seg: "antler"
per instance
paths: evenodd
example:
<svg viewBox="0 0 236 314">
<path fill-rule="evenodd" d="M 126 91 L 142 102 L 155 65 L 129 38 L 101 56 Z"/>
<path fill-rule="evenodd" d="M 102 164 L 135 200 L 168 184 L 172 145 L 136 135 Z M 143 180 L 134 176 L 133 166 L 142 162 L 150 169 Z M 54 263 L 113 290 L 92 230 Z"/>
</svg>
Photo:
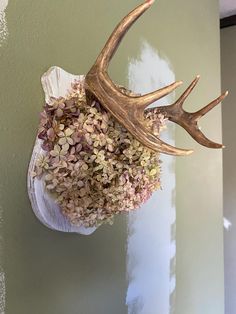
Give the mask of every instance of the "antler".
<svg viewBox="0 0 236 314">
<path fill-rule="evenodd" d="M 186 99 L 192 91 L 197 84 L 199 80 L 200 76 L 197 76 L 193 82 L 189 86 L 175 103 L 171 105 L 166 106 L 162 106 L 146 110 L 147 113 L 152 112 L 159 114 L 160 113 L 162 114 L 171 121 L 177 123 L 182 127 L 200 144 L 209 148 L 222 148 L 224 145 L 213 142 L 206 137 L 201 131 L 198 125 L 198 121 L 207 113 L 217 105 L 222 102 L 224 98 L 228 95 L 228 91 L 227 91 L 207 105 L 201 109 L 196 112 L 191 113 L 187 112 L 183 109 L 183 105 Z"/>
<path fill-rule="evenodd" d="M 144 110 L 152 103 L 170 93 L 183 83 L 181 81 L 177 82 L 158 90 L 148 94 L 140 96 L 133 96 L 125 94 L 122 89 L 115 85 L 107 74 L 109 63 L 116 51 L 121 41 L 129 29 L 134 23 L 154 2 L 154 0 L 147 0 L 128 14 L 117 26 L 111 35 L 98 57 L 95 63 L 86 76 L 85 81 L 86 96 L 88 101 L 95 97 L 134 137 L 144 145 L 155 151 L 173 155 L 189 155 L 193 150 L 186 150 L 177 148 L 169 145 L 155 136 L 145 124 Z M 184 111 L 181 106 L 188 95 L 197 83 L 192 83 L 190 86 L 175 104 L 163 107 L 158 107 L 159 112 L 163 113 L 166 117 L 182 126 L 200 143 L 207 143 L 205 137 L 199 130 L 196 122 L 200 117 L 211 109 L 225 97 L 219 97 L 218 100 L 198 112 L 191 114 Z M 217 143 L 215 147 L 222 147 Z M 213 143 L 208 140 L 208 145 Z M 209 147 L 214 146 L 205 145 Z"/>
</svg>

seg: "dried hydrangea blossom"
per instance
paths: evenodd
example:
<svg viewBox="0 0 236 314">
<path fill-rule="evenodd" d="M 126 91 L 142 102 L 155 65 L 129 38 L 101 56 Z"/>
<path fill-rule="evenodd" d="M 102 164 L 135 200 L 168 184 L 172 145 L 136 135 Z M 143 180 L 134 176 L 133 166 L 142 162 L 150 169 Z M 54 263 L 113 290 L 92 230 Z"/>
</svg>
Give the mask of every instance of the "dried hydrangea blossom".
<svg viewBox="0 0 236 314">
<path fill-rule="evenodd" d="M 63 213 L 73 224 L 82 225 L 86 227 L 97 226 L 105 222 L 112 223 L 114 216 L 122 212 L 126 212 L 136 209 L 151 196 L 152 192 L 160 187 L 160 164 L 159 155 L 141 144 L 104 109 L 96 100 L 90 106 L 86 101 L 85 92 L 82 81 L 73 84 L 70 92 L 67 97 L 52 98 L 50 102 L 45 104 L 44 110 L 41 114 L 40 126 L 38 136 L 42 141 L 43 155 L 38 158 L 35 169 L 35 174 L 44 180 L 47 191 L 55 197 Z M 146 114 L 147 124 L 157 136 L 164 126 L 165 118 L 156 112 Z M 123 92 L 132 93 L 125 90 Z"/>
</svg>

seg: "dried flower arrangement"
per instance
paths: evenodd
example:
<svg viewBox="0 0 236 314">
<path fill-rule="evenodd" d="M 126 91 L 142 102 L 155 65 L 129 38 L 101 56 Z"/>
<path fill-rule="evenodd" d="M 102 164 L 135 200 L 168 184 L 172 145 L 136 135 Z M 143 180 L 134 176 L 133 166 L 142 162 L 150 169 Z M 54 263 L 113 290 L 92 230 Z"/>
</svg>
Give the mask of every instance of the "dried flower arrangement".
<svg viewBox="0 0 236 314">
<path fill-rule="evenodd" d="M 136 209 L 151 196 L 152 192 L 160 187 L 160 153 L 178 156 L 185 156 L 191 154 L 192 150 L 176 148 L 161 140 L 159 134 L 165 124 L 165 120 L 169 120 L 181 126 L 200 144 L 209 148 L 223 148 L 222 144 L 216 143 L 207 138 L 201 131 L 198 124 L 200 118 L 206 114 L 216 106 L 228 95 L 227 91 L 196 112 L 188 112 L 183 107 L 186 100 L 200 79 L 198 75 L 177 100 L 172 104 L 154 108 L 148 108 L 152 103 L 174 91 L 183 81 L 178 81 L 153 92 L 143 95 L 135 95 L 131 92 L 114 84 L 107 72 L 109 64 L 121 41 L 129 29 L 146 10 L 153 4 L 155 0 L 146 0 L 124 17 L 114 30 L 88 73 L 75 81 L 73 75 L 55 67 L 50 69 L 42 79 L 45 95 L 47 100 L 41 118 L 40 128 L 29 166 L 29 173 L 33 172 L 33 177 L 28 174 L 28 190 L 33 210 L 40 221 L 52 229 L 68 232 L 77 232 L 83 234 L 91 234 L 102 223 L 111 223 L 115 215 Z M 73 82 L 69 94 L 65 94 L 65 84 Z"/>
<path fill-rule="evenodd" d="M 99 226 L 103 223 L 112 223 L 114 216 L 121 213 L 136 209 L 151 196 L 152 192 L 160 187 L 160 163 L 159 154 L 144 146 L 138 141 L 108 112 L 95 100 L 90 106 L 86 100 L 84 85 L 84 81 L 77 81 L 72 84 L 71 89 L 67 97 L 53 98 L 44 106 L 44 110 L 41 115 L 38 138 L 42 140 L 42 146 L 44 153 L 38 157 L 33 175 L 44 180 L 47 192 L 51 194 L 59 205 L 63 214 L 75 225 L 87 227 Z M 146 114 L 146 124 L 157 137 L 165 124 L 164 116 L 158 112 L 152 111 Z M 131 96 L 131 91 L 122 90 Z"/>
</svg>

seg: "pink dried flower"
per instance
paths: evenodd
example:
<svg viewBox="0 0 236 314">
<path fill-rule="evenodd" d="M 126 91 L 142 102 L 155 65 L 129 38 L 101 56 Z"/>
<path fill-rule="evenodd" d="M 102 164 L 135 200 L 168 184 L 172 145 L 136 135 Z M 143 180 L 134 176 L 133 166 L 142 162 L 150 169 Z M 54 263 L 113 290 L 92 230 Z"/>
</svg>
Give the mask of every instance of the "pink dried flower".
<svg viewBox="0 0 236 314">
<path fill-rule="evenodd" d="M 55 145 L 53 150 L 49 152 L 51 153 L 50 154 L 53 158 L 54 156 L 54 163 L 56 163 L 60 161 L 61 160 L 65 160 L 65 157 L 68 151 L 68 147 L 64 145 L 64 146 L 62 149 L 59 145 Z"/>
<path fill-rule="evenodd" d="M 63 214 L 74 224 L 87 227 L 98 226 L 104 223 L 112 223 L 115 215 L 136 209 L 149 198 L 154 190 L 160 188 L 160 164 L 159 155 L 142 145 L 122 126 L 95 100 L 90 106 L 86 101 L 83 81 L 75 81 L 70 92 L 66 98 L 52 99 L 50 103 L 45 105 L 41 118 L 39 138 L 43 140 L 42 146 L 45 151 L 43 158 L 35 168 L 34 175 L 39 176 L 43 173 L 47 174 L 45 180 L 47 189 L 57 195 L 57 201 L 61 208 Z M 164 126 L 165 120 L 157 111 L 146 115 L 147 124 L 157 136 Z M 124 89 L 124 93 L 131 93 Z"/>
<path fill-rule="evenodd" d="M 60 137 L 59 142 L 59 144 L 61 145 L 70 144 L 68 145 L 73 145 L 74 143 L 72 138 L 71 137 L 71 136 L 74 132 L 75 131 L 70 128 L 66 128 L 68 129 L 65 129 L 65 131 L 62 131 L 58 133 L 59 139 Z"/>
</svg>

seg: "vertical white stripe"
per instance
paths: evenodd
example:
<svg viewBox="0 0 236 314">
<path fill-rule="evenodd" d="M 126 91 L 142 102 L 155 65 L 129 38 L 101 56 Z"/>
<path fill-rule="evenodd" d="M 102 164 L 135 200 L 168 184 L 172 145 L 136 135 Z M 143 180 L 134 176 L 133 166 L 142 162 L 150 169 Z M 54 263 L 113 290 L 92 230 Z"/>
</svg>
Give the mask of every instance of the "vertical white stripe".
<svg viewBox="0 0 236 314">
<path fill-rule="evenodd" d="M 3 258 L 4 254 L 3 249 L 3 239 L 2 235 L 3 229 L 2 231 L 3 215 L 3 210 L 1 204 L 0 206 L 0 314 L 4 314 L 5 312 L 5 300 L 6 296 L 5 281 L 5 274 L 3 268 Z M 2 191 L 2 187 L 0 184 L 0 203 L 1 203 Z"/>
<path fill-rule="evenodd" d="M 5 275 L 3 269 L 3 260 L 2 262 L 3 254 L 2 250 L 3 252 L 2 237 L 0 233 L 0 314 L 4 314 L 5 312 Z M 8 36 L 8 32 L 6 19 L 6 15 L 5 11 L 7 7 L 8 3 L 8 0 L 0 0 L 0 46 L 1 48 L 2 44 L 7 37 Z M 0 229 L 2 229 L 2 227 L 3 211 L 1 207 L 0 206 Z M 0 199 L 1 197 L 1 186 L 0 188 Z M 0 230 L 1 233 L 3 231 L 1 230 Z"/>
<path fill-rule="evenodd" d="M 6 19 L 6 15 L 5 11 L 7 7 L 8 3 L 8 0 L 0 0 L 0 47 L 6 38 L 7 38 L 8 34 L 7 23 Z"/>
<path fill-rule="evenodd" d="M 3 271 L 0 271 L 0 314 L 4 314 L 5 312 L 5 275 Z"/>
<path fill-rule="evenodd" d="M 161 155 L 162 165 L 162 184 L 163 190 L 155 192 L 149 201 L 138 210 L 129 216 L 127 258 L 128 279 L 129 281 L 126 301 L 129 314 L 167 314 L 172 312 L 172 303 L 174 299 L 175 283 L 175 219 L 175 169 L 174 158 L 166 155 Z M 144 42 L 141 47 L 140 56 L 136 59 L 131 61 L 129 65 L 129 88 L 136 92 L 146 93 L 171 83 L 175 80 L 175 76 L 167 59 L 160 56 L 148 43 Z M 162 135 L 162 139 L 173 145 L 174 143 L 174 127 L 168 125 L 168 130 Z M 159 104 L 167 104 L 171 102 L 170 95 L 157 103 Z"/>
</svg>

